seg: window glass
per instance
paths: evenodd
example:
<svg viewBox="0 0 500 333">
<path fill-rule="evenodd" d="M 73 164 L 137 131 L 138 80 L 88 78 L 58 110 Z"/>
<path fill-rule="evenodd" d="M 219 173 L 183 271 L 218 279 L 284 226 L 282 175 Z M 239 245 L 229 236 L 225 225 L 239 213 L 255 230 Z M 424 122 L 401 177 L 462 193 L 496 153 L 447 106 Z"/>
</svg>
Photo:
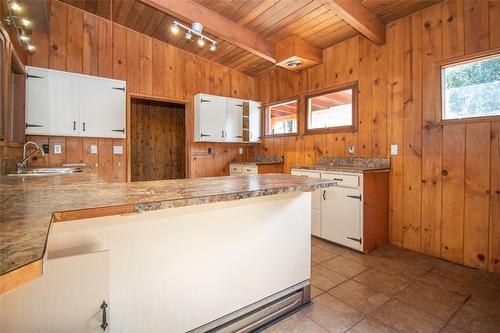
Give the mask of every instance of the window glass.
<svg viewBox="0 0 500 333">
<path fill-rule="evenodd" d="M 307 107 L 308 129 L 314 129 L 329 128 L 353 126 L 353 118 L 354 113 L 353 100 L 354 87 L 330 92 L 325 94 L 307 98 Z"/>
<path fill-rule="evenodd" d="M 289 101 L 282 102 L 267 106 L 266 109 L 266 135 L 293 134 L 297 133 L 297 99 Z"/>
<path fill-rule="evenodd" d="M 443 107 L 442 120 L 471 118 L 478 117 L 500 115 L 500 56 L 496 55 L 473 60 L 465 63 L 444 66 L 442 69 L 442 103 Z"/>
</svg>

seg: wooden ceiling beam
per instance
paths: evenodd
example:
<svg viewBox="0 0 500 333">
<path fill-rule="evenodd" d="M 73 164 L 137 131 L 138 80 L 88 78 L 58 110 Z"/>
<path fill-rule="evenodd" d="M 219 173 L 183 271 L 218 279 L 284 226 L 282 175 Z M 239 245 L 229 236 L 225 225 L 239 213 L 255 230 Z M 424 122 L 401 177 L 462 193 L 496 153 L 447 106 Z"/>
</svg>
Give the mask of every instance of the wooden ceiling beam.
<svg viewBox="0 0 500 333">
<path fill-rule="evenodd" d="M 175 17 L 181 20 L 189 22 L 198 22 L 202 23 L 206 31 L 270 62 L 276 63 L 275 56 L 275 45 L 249 30 L 205 7 L 198 4 L 191 0 L 139 0 L 143 3 Z"/>
<path fill-rule="evenodd" d="M 321 0 L 335 10 L 337 14 L 356 30 L 375 43 L 380 45 L 385 43 L 386 26 L 382 20 L 372 13 L 358 0 Z"/>
</svg>

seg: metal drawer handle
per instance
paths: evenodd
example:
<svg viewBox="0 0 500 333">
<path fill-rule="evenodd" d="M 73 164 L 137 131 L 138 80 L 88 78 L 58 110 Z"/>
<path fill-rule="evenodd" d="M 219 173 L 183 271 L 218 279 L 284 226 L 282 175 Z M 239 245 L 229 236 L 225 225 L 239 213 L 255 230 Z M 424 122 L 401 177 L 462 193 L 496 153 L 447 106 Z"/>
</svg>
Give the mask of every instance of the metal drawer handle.
<svg viewBox="0 0 500 333">
<path fill-rule="evenodd" d="M 100 307 L 102 310 L 102 322 L 100 326 L 103 330 L 104 331 L 105 331 L 109 324 L 107 322 L 107 318 L 106 309 L 108 306 L 104 300 Z"/>
<path fill-rule="evenodd" d="M 76 131 L 76 121 L 73 121 L 73 130 Z"/>
<path fill-rule="evenodd" d="M 86 124 L 87 123 L 83 122 L 83 131 L 87 130 L 86 129 Z"/>
</svg>

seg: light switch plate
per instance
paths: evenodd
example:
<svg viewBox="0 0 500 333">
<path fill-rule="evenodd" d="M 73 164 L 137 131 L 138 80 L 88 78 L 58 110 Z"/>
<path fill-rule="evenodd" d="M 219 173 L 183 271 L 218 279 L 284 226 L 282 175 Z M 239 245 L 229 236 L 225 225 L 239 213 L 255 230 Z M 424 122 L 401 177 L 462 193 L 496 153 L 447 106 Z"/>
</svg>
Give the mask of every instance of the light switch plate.
<svg viewBox="0 0 500 333">
<path fill-rule="evenodd" d="M 97 154 L 97 145 L 91 145 L 90 148 L 90 153 L 93 154 Z"/>
<path fill-rule="evenodd" d="M 54 154 L 61 154 L 62 152 L 62 148 L 60 144 L 55 144 L 54 147 Z"/>
<path fill-rule="evenodd" d="M 113 154 L 123 154 L 123 147 L 120 145 L 116 146 L 113 146 Z"/>
<path fill-rule="evenodd" d="M 398 145 L 396 144 L 391 144 L 391 152 L 390 150 L 391 155 L 398 155 Z"/>
<path fill-rule="evenodd" d="M 240 147 L 239 150 L 239 154 L 242 155 L 244 154 L 244 149 Z"/>
</svg>

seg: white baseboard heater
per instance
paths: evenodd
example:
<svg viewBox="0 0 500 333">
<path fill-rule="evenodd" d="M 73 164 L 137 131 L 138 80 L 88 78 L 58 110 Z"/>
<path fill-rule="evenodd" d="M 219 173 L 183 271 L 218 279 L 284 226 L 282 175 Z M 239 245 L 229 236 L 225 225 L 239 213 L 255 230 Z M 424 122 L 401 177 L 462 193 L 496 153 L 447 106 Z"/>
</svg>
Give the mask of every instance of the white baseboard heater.
<svg viewBox="0 0 500 333">
<path fill-rule="evenodd" d="M 243 333 L 252 332 L 294 311 L 310 301 L 310 284 L 308 280 L 298 284 L 234 312 L 190 331 L 187 333 L 202 333 L 206 332 L 227 333 Z"/>
</svg>

